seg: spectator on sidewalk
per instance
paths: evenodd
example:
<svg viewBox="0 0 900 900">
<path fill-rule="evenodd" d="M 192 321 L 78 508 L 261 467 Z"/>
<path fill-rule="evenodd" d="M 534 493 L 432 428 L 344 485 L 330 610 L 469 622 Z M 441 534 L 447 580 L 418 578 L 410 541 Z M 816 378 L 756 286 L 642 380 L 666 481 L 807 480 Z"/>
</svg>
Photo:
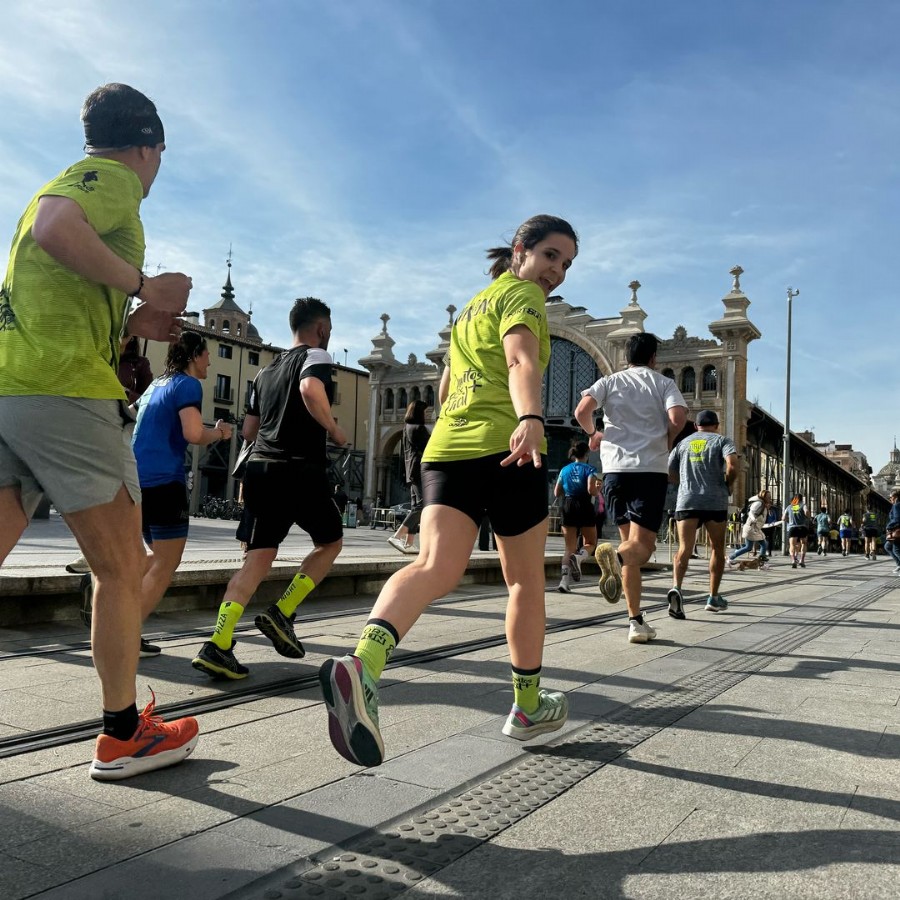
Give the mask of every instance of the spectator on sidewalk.
<svg viewBox="0 0 900 900">
<path fill-rule="evenodd" d="M 737 558 L 753 550 L 754 546 L 758 544 L 759 551 L 759 558 L 762 563 L 766 562 L 769 556 L 769 550 L 764 530 L 769 510 L 771 509 L 772 501 L 771 493 L 763 488 L 750 504 L 746 520 L 742 527 L 741 534 L 744 541 L 744 545 L 730 555 L 727 561 L 730 568 Z"/>
<path fill-rule="evenodd" d="M 423 504 L 422 485 L 422 458 L 428 443 L 429 435 L 424 416 L 427 406 L 423 400 L 416 400 L 409 404 L 406 411 L 401 439 L 405 481 L 410 493 L 411 508 L 409 513 L 388 541 L 391 546 L 403 553 L 416 553 L 415 538 L 418 533 Z"/>
</svg>

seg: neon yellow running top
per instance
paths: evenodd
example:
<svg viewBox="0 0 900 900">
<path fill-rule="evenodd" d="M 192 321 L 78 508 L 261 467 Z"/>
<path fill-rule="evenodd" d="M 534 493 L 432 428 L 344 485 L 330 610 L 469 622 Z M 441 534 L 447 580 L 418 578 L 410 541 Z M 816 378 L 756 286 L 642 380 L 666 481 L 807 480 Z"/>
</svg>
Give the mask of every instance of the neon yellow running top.
<svg viewBox="0 0 900 900">
<path fill-rule="evenodd" d="M 458 316 L 451 333 L 449 392 L 423 456 L 425 462 L 472 459 L 508 451 L 510 437 L 519 422 L 510 397 L 508 368 L 502 341 L 504 335 L 516 325 L 526 325 L 539 340 L 539 366 L 542 371 L 546 368 L 550 355 L 550 341 L 547 323 L 544 294 L 538 285 L 506 272 L 470 301 Z M 546 454 L 546 438 L 542 443 L 541 452 Z"/>
<path fill-rule="evenodd" d="M 117 161 L 88 157 L 61 173 L 34 196 L 18 223 L 0 296 L 0 395 L 46 395 L 101 399 L 125 399 L 125 393 L 117 377 L 119 345 L 130 301 L 122 292 L 85 279 L 55 260 L 38 246 L 31 234 L 41 196 L 66 196 L 79 204 L 91 226 L 110 249 L 139 270 L 143 264 L 145 245 L 139 210 L 144 191 L 136 172 Z"/>
</svg>

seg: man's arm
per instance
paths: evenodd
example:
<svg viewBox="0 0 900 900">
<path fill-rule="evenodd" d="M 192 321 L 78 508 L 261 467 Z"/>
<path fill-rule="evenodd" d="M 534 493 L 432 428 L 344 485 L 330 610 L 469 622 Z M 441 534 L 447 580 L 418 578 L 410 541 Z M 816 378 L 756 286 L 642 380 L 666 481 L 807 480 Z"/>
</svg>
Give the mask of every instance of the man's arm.
<svg viewBox="0 0 900 900">
<path fill-rule="evenodd" d="M 246 414 L 244 420 L 242 428 L 242 435 L 243 439 L 249 442 L 254 442 L 258 434 L 260 423 L 260 417 L 255 415 Z"/>
<path fill-rule="evenodd" d="M 673 445 L 674 441 L 680 432 L 684 429 L 687 418 L 687 408 L 683 406 L 674 406 L 667 409 L 668 425 L 667 441 L 670 449 Z"/>
<path fill-rule="evenodd" d="M 730 493 L 731 493 L 738 474 L 738 456 L 735 454 L 729 454 L 725 459 L 725 481 Z"/>
<path fill-rule="evenodd" d="M 170 313 L 179 314 L 184 311 L 192 284 L 189 277 L 181 273 L 166 273 L 154 277 L 144 276 L 137 268 L 114 253 L 103 241 L 88 221 L 82 208 L 71 198 L 58 196 L 45 196 L 39 199 L 32 235 L 37 245 L 66 268 L 91 281 L 106 285 L 129 296 L 138 296 L 140 300 Z"/>
<path fill-rule="evenodd" d="M 670 453 L 668 461 L 668 482 L 676 485 L 680 483 L 680 461 L 677 449 L 673 449 Z"/>
<path fill-rule="evenodd" d="M 590 450 L 595 451 L 598 449 L 603 436 L 602 430 L 596 428 L 593 416 L 598 404 L 594 398 L 589 395 L 584 395 L 575 409 L 574 416 L 583 430 L 589 437 L 589 446 Z"/>
<path fill-rule="evenodd" d="M 324 383 L 316 376 L 307 376 L 300 381 L 300 393 L 306 407 L 312 417 L 324 428 L 335 444 L 342 446 L 347 445 L 347 437 L 343 430 L 333 418 Z"/>
</svg>

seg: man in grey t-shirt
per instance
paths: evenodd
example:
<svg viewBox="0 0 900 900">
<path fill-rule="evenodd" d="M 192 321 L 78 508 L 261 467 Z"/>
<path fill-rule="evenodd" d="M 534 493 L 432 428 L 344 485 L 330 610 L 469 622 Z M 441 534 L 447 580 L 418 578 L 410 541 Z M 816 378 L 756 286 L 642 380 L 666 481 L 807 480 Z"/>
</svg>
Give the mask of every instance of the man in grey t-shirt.
<svg viewBox="0 0 900 900">
<path fill-rule="evenodd" d="M 719 593 L 725 561 L 725 538 L 727 526 L 728 499 L 737 474 L 737 451 L 732 440 L 719 434 L 719 421 L 715 410 L 701 410 L 696 418 L 697 432 L 681 441 L 670 453 L 668 465 L 670 481 L 678 484 L 675 519 L 677 523 L 679 546 L 673 570 L 674 586 L 668 593 L 669 615 L 677 619 L 685 619 L 681 588 L 699 527 L 705 524 L 711 547 L 709 567 L 710 591 L 706 606 L 707 611 L 718 612 L 727 608 L 727 602 Z"/>
</svg>

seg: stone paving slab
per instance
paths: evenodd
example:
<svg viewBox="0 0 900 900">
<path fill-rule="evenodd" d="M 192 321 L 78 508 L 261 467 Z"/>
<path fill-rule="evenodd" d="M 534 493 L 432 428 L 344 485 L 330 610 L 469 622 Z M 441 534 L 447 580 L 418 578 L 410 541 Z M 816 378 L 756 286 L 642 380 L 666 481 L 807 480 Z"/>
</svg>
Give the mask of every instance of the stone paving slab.
<svg viewBox="0 0 900 900">
<path fill-rule="evenodd" d="M 117 785 L 100 785 L 87 779 L 88 742 L 2 761 L 0 809 L 22 807 L 35 788 L 72 806 L 69 815 L 86 819 L 76 828 L 58 826 L 49 807 L 32 809 L 32 833 L 4 853 L 12 858 L 0 885 L 11 900 L 59 885 L 60 867 L 73 882 L 57 889 L 58 897 L 117 896 L 147 879 L 155 863 L 162 878 L 178 876 L 188 896 L 213 897 L 247 886 L 262 872 L 304 855 L 327 854 L 333 842 L 421 806 L 532 751 L 498 735 L 511 699 L 508 652 L 500 645 L 437 663 L 388 670 L 381 692 L 388 762 L 375 773 L 363 773 L 333 754 L 325 736 L 325 717 L 315 691 L 258 700 L 202 718 L 202 741 L 189 763 Z M 729 896 L 728 880 L 739 876 L 725 865 L 696 873 L 644 866 L 670 835 L 695 827 L 704 835 L 712 823 L 695 814 L 728 806 L 738 822 L 762 823 L 773 834 L 817 832 L 852 831 L 834 815 L 878 816 L 877 841 L 895 807 L 896 778 L 860 777 L 863 762 L 872 773 L 896 768 L 900 730 L 892 716 L 879 722 L 878 709 L 894 710 L 900 688 L 876 685 L 892 659 L 885 653 L 855 663 L 859 685 L 836 682 L 825 655 L 840 661 L 839 647 L 818 636 L 805 645 L 660 732 L 539 811 L 431 879 L 434 896 L 481 896 L 466 890 L 480 873 L 468 867 L 482 859 L 480 878 L 500 896 L 533 896 L 529 874 L 552 896 L 642 896 L 676 880 L 690 874 L 701 897 L 714 880 L 721 896 Z M 757 641 L 820 613 L 834 588 L 793 580 L 787 570 L 741 596 L 739 615 L 708 616 L 691 604 L 686 623 L 662 618 L 661 640 L 646 646 L 627 645 L 623 618 L 615 623 L 548 636 L 544 683 L 561 682 L 572 692 L 573 728 L 721 660 L 721 651 L 747 649 L 746 632 L 755 628 Z M 427 612 L 414 631 L 417 649 L 453 640 L 488 621 L 490 634 L 501 629 L 505 593 L 467 588 L 467 613 Z M 366 613 L 323 624 L 296 671 L 312 671 L 323 652 L 342 651 L 355 637 Z M 157 673 L 166 692 L 221 689 L 187 674 L 192 642 L 178 642 L 165 653 L 173 658 Z M 586 585 L 581 595 L 548 595 L 548 608 L 558 618 L 597 614 L 596 592 Z M 843 628 L 879 641 L 878 617 L 862 609 L 823 635 Z M 270 647 L 247 637 L 255 673 L 276 665 Z M 900 611 L 900 590 L 873 603 L 884 621 Z M 871 695 L 868 726 L 843 706 Z M 650 576 L 647 593 L 663 598 L 666 579 Z M 51 665 L 80 667 L 82 663 L 65 657 Z M 705 576 L 697 572 L 687 582 L 696 590 Z M 775 867 L 766 877 L 785 878 L 788 871 Z M 40 844 L 54 843 L 51 855 L 41 857 Z M 736 827 L 735 853 L 747 837 Z M 837 707 L 813 702 L 835 696 Z M 0 706 L 17 693 L 1 691 Z M 78 695 L 80 705 L 96 700 Z"/>
</svg>

